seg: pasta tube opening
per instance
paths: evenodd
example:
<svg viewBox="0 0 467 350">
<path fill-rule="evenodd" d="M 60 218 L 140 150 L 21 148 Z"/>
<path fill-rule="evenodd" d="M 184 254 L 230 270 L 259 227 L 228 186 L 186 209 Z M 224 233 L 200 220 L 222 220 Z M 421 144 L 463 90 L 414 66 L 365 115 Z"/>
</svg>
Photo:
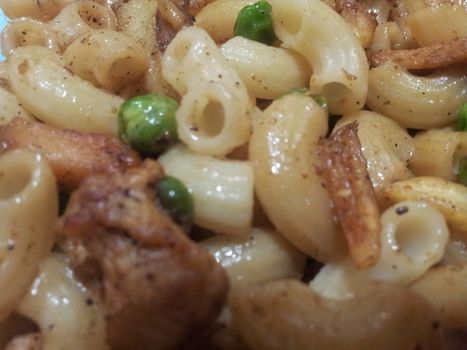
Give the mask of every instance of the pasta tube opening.
<svg viewBox="0 0 467 350">
<path fill-rule="evenodd" d="M 198 127 L 198 132 L 203 135 L 209 137 L 213 137 L 221 133 L 224 126 L 225 120 L 224 109 L 222 103 L 218 101 L 206 99 L 202 101 L 199 101 L 195 108 L 196 108 L 196 112 L 194 116 L 194 122 Z"/>
</svg>

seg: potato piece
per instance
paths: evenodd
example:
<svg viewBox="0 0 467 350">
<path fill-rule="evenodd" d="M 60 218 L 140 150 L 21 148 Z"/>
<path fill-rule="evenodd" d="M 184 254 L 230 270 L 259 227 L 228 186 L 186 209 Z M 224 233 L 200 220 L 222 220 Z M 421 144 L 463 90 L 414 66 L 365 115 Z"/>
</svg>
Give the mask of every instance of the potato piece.
<svg viewBox="0 0 467 350">
<path fill-rule="evenodd" d="M 234 325 L 249 346 L 254 350 L 318 350 L 407 349 L 430 349 L 426 345 L 439 349 L 437 327 L 432 327 L 439 324 L 434 318 L 430 306 L 413 292 L 390 285 L 374 285 L 357 297 L 346 301 L 325 300 L 299 281 L 284 280 L 250 287 L 234 291 L 229 299 Z"/>
<path fill-rule="evenodd" d="M 140 161 L 139 155 L 115 136 L 99 134 L 84 133 L 72 130 L 61 129 L 23 118 L 14 118 L 9 124 L 0 127 L 0 154 L 13 149 L 24 148 L 41 153 L 49 162 L 60 186 L 67 190 L 75 189 L 86 177 L 92 174 L 119 172 L 131 167 L 139 165 Z"/>
</svg>

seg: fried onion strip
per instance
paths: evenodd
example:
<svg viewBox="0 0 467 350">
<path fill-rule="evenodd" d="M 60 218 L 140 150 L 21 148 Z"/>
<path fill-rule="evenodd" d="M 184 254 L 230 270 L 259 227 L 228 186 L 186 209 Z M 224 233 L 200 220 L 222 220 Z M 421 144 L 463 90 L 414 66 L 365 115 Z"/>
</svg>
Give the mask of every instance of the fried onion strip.
<svg viewBox="0 0 467 350">
<path fill-rule="evenodd" d="M 119 172 L 123 170 L 140 164 L 140 158 L 131 148 L 122 142 L 115 136 L 99 134 L 84 133 L 72 130 L 60 129 L 41 123 L 21 118 L 14 118 L 9 124 L 0 127 L 0 154 L 19 148 L 26 148 L 41 153 L 49 162 L 60 186 L 64 189 L 69 190 L 75 189 L 83 179 L 92 174 Z"/>
<path fill-rule="evenodd" d="M 409 50 L 385 50 L 370 54 L 370 62 L 372 66 L 378 66 L 387 61 L 391 60 L 399 64 L 403 67 L 410 70 L 414 70 L 433 69 L 447 66 L 458 63 L 467 63 L 467 37 L 452 40 L 442 44 L 435 45 Z"/>
<path fill-rule="evenodd" d="M 366 268 L 372 266 L 378 259 L 380 252 L 380 245 L 379 238 L 381 230 L 380 216 L 373 188 L 366 167 L 366 161 L 361 150 L 361 146 L 358 136 L 358 125 L 356 121 L 339 129 L 319 147 L 318 154 L 319 161 L 316 167 L 331 200 L 334 212 L 338 219 L 348 242 L 351 256 L 358 268 Z"/>
</svg>

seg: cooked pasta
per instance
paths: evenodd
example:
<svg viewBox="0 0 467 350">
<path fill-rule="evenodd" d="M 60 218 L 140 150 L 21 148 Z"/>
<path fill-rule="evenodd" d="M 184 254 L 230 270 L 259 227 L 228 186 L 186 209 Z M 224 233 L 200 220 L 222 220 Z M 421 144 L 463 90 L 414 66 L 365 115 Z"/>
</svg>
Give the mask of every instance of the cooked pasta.
<svg viewBox="0 0 467 350">
<path fill-rule="evenodd" d="M 60 11 L 66 4 L 75 1 L 73 0 L 1 0 L 0 5 L 2 9 L 6 14 L 9 18 L 28 17 L 41 20 L 46 20 L 51 18 L 57 15 Z"/>
<path fill-rule="evenodd" d="M 249 236 L 244 238 L 236 238 L 225 236 L 218 236 L 207 239 L 200 242 L 201 246 L 205 247 L 227 271 L 232 288 L 239 288 L 270 280 L 284 278 L 300 278 L 305 264 L 305 255 L 292 246 L 276 232 L 269 229 L 259 228 L 253 228 Z"/>
<path fill-rule="evenodd" d="M 217 159 L 211 156 L 196 153 L 183 146 L 178 146 L 173 148 L 159 159 L 166 173 L 184 181 L 193 195 L 194 201 L 195 223 L 214 231 L 214 232 L 246 237 L 251 231 L 253 211 L 253 172 L 251 164 L 245 161 L 225 160 Z"/>
<path fill-rule="evenodd" d="M 234 25 L 239 12 L 242 8 L 255 2 L 254 0 L 218 0 L 212 2 L 206 6 L 199 12 L 195 18 L 195 25 L 205 30 L 212 38 L 217 43 L 222 43 L 234 37 Z"/>
<path fill-rule="evenodd" d="M 53 226 L 56 222 L 58 213 L 58 197 L 55 179 L 47 162 L 39 155 L 24 150 L 18 150 L 3 155 L 0 159 L 0 171 L 2 175 L 0 179 L 0 276 L 0 288 L 2 295 L 0 302 L 0 320 L 4 320 L 15 308 L 23 294 L 27 291 L 37 272 L 37 264 L 50 253 L 54 240 Z"/>
<path fill-rule="evenodd" d="M 434 73 L 428 76 L 415 76 L 392 62 L 389 62 L 378 67 L 371 69 L 369 75 L 369 91 L 367 103 L 369 107 L 375 111 L 395 120 L 404 128 L 427 129 L 446 126 L 455 121 L 457 109 L 467 98 L 467 75 L 466 70 L 460 67 Z"/>
<path fill-rule="evenodd" d="M 456 180 L 458 173 L 458 167 L 460 159 L 467 156 L 467 133 L 463 132 L 455 131 L 451 129 L 434 129 L 419 133 L 414 137 L 414 153 L 409 162 L 409 166 L 416 176 L 433 176 L 452 181 Z"/>
<path fill-rule="evenodd" d="M 225 350 L 464 349 L 467 341 L 466 267 L 467 254 L 467 1 L 457 0 L 0 0 L 0 8 L 9 18 L 1 34 L 0 99 L 0 348 L 7 350 L 137 350 L 213 349 Z"/>
<path fill-rule="evenodd" d="M 136 81 L 144 74 L 149 65 L 149 58 L 143 50 L 141 46 L 134 44 L 130 37 L 122 33 L 110 30 L 94 30 L 79 37 L 69 45 L 63 55 L 66 67 L 73 73 L 99 87 L 114 91 L 120 90 L 123 86 Z"/>
<path fill-rule="evenodd" d="M 277 35 L 283 42 L 285 46 L 301 53 L 309 62 L 313 70 L 313 74 L 310 80 L 310 88 L 314 93 L 324 95 L 328 100 L 331 113 L 340 114 L 346 114 L 360 110 L 363 106 L 366 99 L 368 84 L 368 64 L 363 49 L 344 20 L 335 12 L 318 0 L 272 0 L 272 15 Z M 334 39 L 327 33 L 333 33 L 339 40 Z"/>
<path fill-rule="evenodd" d="M 321 261 L 335 260 L 341 258 L 345 251 L 344 241 L 333 219 L 329 200 L 312 165 L 316 158 L 316 150 L 320 138 L 325 136 L 327 129 L 327 115 L 311 97 L 295 95 L 288 95 L 273 102 L 263 113 L 255 126 L 250 142 L 250 156 L 255 175 L 255 188 L 257 196 L 269 218 L 279 231 L 298 248 Z"/>
<path fill-rule="evenodd" d="M 2 52 L 6 55 L 10 54 L 15 49 L 18 47 L 30 45 L 37 45 L 46 47 L 60 54 L 61 50 L 54 33 L 50 30 L 48 28 L 46 24 L 42 22 L 25 17 L 9 22 L 2 32 L 1 39 Z"/>
<path fill-rule="evenodd" d="M 30 289 L 21 301 L 17 309 L 19 313 L 35 321 L 40 329 L 43 340 L 43 349 L 68 349 L 72 343 L 73 348 L 100 350 L 109 349 L 105 337 L 105 321 L 100 305 L 95 303 L 89 293 L 74 277 L 73 272 L 67 264 L 65 257 L 56 254 L 52 254 L 41 262 L 39 272 Z"/>
<path fill-rule="evenodd" d="M 36 46 L 28 46 L 19 48 L 12 53 L 8 60 L 8 74 L 11 87 L 20 102 L 24 106 L 39 119 L 52 125 L 84 131 L 116 134 L 117 130 L 116 116 L 123 99 L 98 89 L 91 84 L 71 74 L 64 66 L 64 62 L 62 57 L 45 48 Z"/>
<path fill-rule="evenodd" d="M 290 50 L 272 47 L 255 41 L 240 37 L 235 37 L 225 43 L 221 46 L 221 51 L 223 55 L 235 70 L 243 81 L 249 93 L 257 98 L 268 99 L 274 99 L 286 93 L 293 88 L 299 88 L 306 87 L 311 75 L 311 70 L 308 64 L 301 56 Z"/>
<path fill-rule="evenodd" d="M 60 11 L 61 12 L 50 22 L 49 27 L 52 31 L 56 33 L 57 38 L 60 45 L 63 49 L 65 48 L 81 35 L 90 31 L 98 29 L 115 29 L 116 25 L 116 20 L 115 15 L 112 10 L 89 0 L 72 1 Z"/>
<path fill-rule="evenodd" d="M 181 30 L 168 47 L 162 61 L 164 78 L 183 96 L 180 107 L 177 113 L 178 131 L 180 139 L 195 151 L 219 156 L 227 154 L 235 148 L 247 142 L 250 134 L 251 126 L 251 114 L 253 105 L 245 87 L 237 73 L 230 67 L 212 40 L 204 30 L 191 27 Z"/>
</svg>

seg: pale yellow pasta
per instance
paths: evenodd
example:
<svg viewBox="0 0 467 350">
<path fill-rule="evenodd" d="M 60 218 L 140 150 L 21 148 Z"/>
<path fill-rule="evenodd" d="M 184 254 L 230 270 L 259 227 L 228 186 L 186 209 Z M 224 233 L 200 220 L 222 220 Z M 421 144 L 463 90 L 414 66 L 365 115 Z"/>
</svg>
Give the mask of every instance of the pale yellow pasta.
<svg viewBox="0 0 467 350">
<path fill-rule="evenodd" d="M 300 278 L 305 265 L 306 255 L 298 250 L 276 232 L 274 230 L 266 228 L 253 228 L 249 236 L 242 238 L 237 238 L 225 236 L 216 236 L 200 242 L 200 245 L 205 248 L 213 255 L 217 262 L 225 268 L 232 288 L 243 287 L 254 284 L 275 279 L 286 278 Z"/>
<path fill-rule="evenodd" d="M 330 112 L 336 114 L 348 114 L 362 109 L 365 103 L 368 87 L 368 65 L 365 53 L 350 27 L 337 13 L 319 0 L 272 0 L 272 16 L 275 32 L 285 47 L 296 50 L 305 56 L 314 71 L 310 81 L 310 88 L 312 92 L 327 98 Z M 328 33 L 333 33 L 332 37 Z"/>
<path fill-rule="evenodd" d="M 214 42 L 204 30 L 194 27 L 185 27 L 175 37 L 167 48 L 162 60 L 163 74 L 164 78 L 183 96 L 176 117 L 179 138 L 192 149 L 201 153 L 222 156 L 248 141 L 251 129 L 251 114 L 254 106 L 249 97 L 246 89 L 239 76 L 222 55 Z"/>
<path fill-rule="evenodd" d="M 310 97 L 291 94 L 274 101 L 263 113 L 255 124 L 250 143 L 249 152 L 255 175 L 255 192 L 265 212 L 278 231 L 298 248 L 320 261 L 329 261 L 341 258 L 346 251 L 343 235 L 339 231 L 333 217 L 330 201 L 314 168 L 318 143 L 326 134 L 328 126 L 327 113 Z"/>
<path fill-rule="evenodd" d="M 459 160 L 467 156 L 467 133 L 448 129 L 435 129 L 418 133 L 414 138 L 414 152 L 409 164 L 410 169 L 418 176 L 434 176 L 455 182 L 458 174 Z"/>
<path fill-rule="evenodd" d="M 54 240 L 54 226 L 58 217 L 58 197 L 55 178 L 48 164 L 40 155 L 23 150 L 16 150 L 0 156 L 0 171 L 2 175 L 0 179 L 0 288 L 1 292 L 0 305 L 0 320 L 4 320 L 15 307 L 35 277 L 38 263 L 50 253 Z"/>
<path fill-rule="evenodd" d="M 239 12 L 243 7 L 255 3 L 255 0 L 218 0 L 212 2 L 203 8 L 195 17 L 195 25 L 205 30 L 215 42 L 222 43 L 234 37 L 234 26 Z"/>
<path fill-rule="evenodd" d="M 376 28 L 373 36 L 373 40 L 370 46 L 369 51 L 373 52 L 382 50 L 399 49 L 403 49 L 411 47 L 409 38 L 407 40 L 406 34 L 402 28 L 398 24 L 394 22 L 386 22 L 379 24 Z"/>
<path fill-rule="evenodd" d="M 141 81 L 128 85 L 124 90 L 120 92 L 122 96 L 130 97 L 137 95 L 145 94 L 150 92 L 169 96 L 178 99 L 178 95 L 168 83 L 164 80 L 162 76 L 161 57 L 162 55 L 157 48 L 156 33 L 155 29 L 158 24 L 154 15 L 158 9 L 158 2 L 151 0 L 134 0 L 122 3 L 115 7 L 115 11 L 118 22 L 118 30 L 124 33 L 133 39 L 138 44 L 142 46 L 145 51 L 151 58 L 148 69 Z M 138 17 L 138 21 L 133 19 Z"/>
<path fill-rule="evenodd" d="M 157 44 L 156 39 L 156 18 L 155 14 L 158 8 L 158 2 L 151 0 L 131 0 L 133 1 L 123 2 L 116 7 L 115 12 L 118 24 L 118 30 L 121 31 L 131 37 L 140 45 L 145 49 L 147 54 L 151 54 L 154 50 Z M 138 18 L 138 20 L 134 20 L 134 18 Z"/>
<path fill-rule="evenodd" d="M 223 55 L 238 74 L 243 81 L 249 93 L 257 98 L 268 99 L 273 99 L 279 97 L 293 88 L 306 87 L 311 75 L 311 70 L 309 65 L 304 58 L 291 50 L 269 46 L 262 43 L 241 37 L 235 37 L 222 45 L 220 49 Z"/>
<path fill-rule="evenodd" d="M 105 320 L 102 308 L 94 303 L 89 294 L 82 284 L 76 280 L 72 270 L 67 265 L 65 257 L 58 254 L 52 254 L 40 264 L 39 273 L 19 305 L 17 312 L 35 321 L 42 333 L 43 341 L 42 349 L 47 350 L 89 349 L 96 350 L 107 350 Z"/>
<path fill-rule="evenodd" d="M 193 196 L 194 204 L 194 222 L 200 226 L 207 228 L 215 232 L 237 236 L 245 236 L 249 234 L 252 226 L 253 204 L 253 171 L 250 163 L 246 161 L 222 160 L 206 155 L 196 153 L 179 144 L 161 156 L 159 160 L 167 174 L 178 178 L 184 182 Z"/>
<path fill-rule="evenodd" d="M 392 120 L 374 112 L 363 110 L 344 117 L 339 120 L 335 127 L 335 131 L 342 126 L 354 121 L 358 121 L 358 134 L 362 149 L 363 155 L 367 162 L 367 169 L 372 182 L 373 188 L 378 191 L 395 181 L 405 179 L 411 177 L 411 173 L 407 167 L 407 163 L 411 157 L 414 147 L 412 137 L 402 128 Z"/>
<path fill-rule="evenodd" d="M 454 233 L 448 243 L 445 250 L 445 255 L 443 256 L 442 265 L 452 265 L 467 264 L 467 241 L 460 239 L 456 238 Z"/>
<path fill-rule="evenodd" d="M 42 22 L 28 18 L 23 17 L 9 22 L 3 30 L 0 36 L 2 53 L 7 56 L 15 49 L 18 47 L 30 45 L 37 45 L 46 47 L 60 54 L 60 49 L 55 34 L 50 30 L 48 28 L 46 24 Z"/>
<path fill-rule="evenodd" d="M 437 313 L 441 326 L 453 329 L 464 329 L 467 322 L 467 264 L 455 265 L 441 266 L 433 268 L 413 284 L 409 287 L 421 295 L 426 300 L 433 305 Z"/>
<path fill-rule="evenodd" d="M 145 72 L 149 65 L 149 57 L 144 51 L 142 47 L 137 44 L 128 36 L 122 33 L 110 30 L 94 30 L 82 35 L 69 45 L 64 54 L 65 65 L 71 72 L 84 79 L 91 82 L 95 85 L 113 91 L 117 91 L 127 84 L 137 81 Z"/>
<path fill-rule="evenodd" d="M 326 264 L 311 282 L 310 287 L 318 293 L 328 298 L 335 299 L 348 299 L 354 297 L 362 285 L 367 284 L 371 281 L 381 281 L 407 285 L 422 276 L 433 265 L 442 259 L 450 235 L 443 215 L 437 210 L 424 202 L 408 201 L 398 203 L 384 212 L 381 217 L 382 228 L 381 239 L 381 254 L 375 265 L 368 269 L 358 270 L 349 258 L 340 262 Z"/>
<path fill-rule="evenodd" d="M 32 117 L 28 111 L 24 109 L 17 99 L 16 96 L 2 87 L 0 87 L 0 125 L 4 125 L 8 123 L 15 117 L 23 117 L 31 119 Z"/>
<path fill-rule="evenodd" d="M 109 8 L 90 0 L 79 0 L 71 3 L 64 7 L 60 12 L 49 24 L 49 28 L 55 32 L 60 46 L 64 49 L 72 42 L 81 35 L 90 31 L 98 29 L 116 29 L 116 18 L 114 12 Z"/>
<path fill-rule="evenodd" d="M 392 203 L 396 203 L 400 201 L 410 200 L 425 201 L 439 210 L 445 217 L 450 229 L 467 239 L 467 187 L 459 184 L 435 177 L 423 176 L 425 177 L 416 177 L 391 184 L 384 192 L 384 199 Z"/>
<path fill-rule="evenodd" d="M 373 279 L 399 283 L 406 285 L 420 277 L 433 265 L 443 258 L 445 248 L 449 238 L 449 231 L 442 213 L 426 202 L 407 201 L 397 203 L 382 214 L 381 219 L 382 226 L 381 249 L 381 255 L 378 261 L 368 272 Z"/>
<path fill-rule="evenodd" d="M 47 20 L 53 17 L 59 13 L 61 9 L 69 3 L 73 2 L 75 0 L 0 0 L 0 6 L 5 13 L 9 18 L 28 17 L 35 19 L 42 20 Z"/>
<path fill-rule="evenodd" d="M 467 37 L 467 7 L 456 5 L 443 5 L 434 7 L 427 7 L 413 13 L 407 17 L 407 23 L 411 31 L 413 36 L 420 46 L 426 46 L 438 44 L 458 38 Z"/>
<path fill-rule="evenodd" d="M 457 111 L 460 105 L 467 100 L 467 71 L 461 67 L 447 69 L 436 72 L 427 76 L 420 76 L 412 75 L 401 67 L 391 62 L 389 62 L 370 70 L 369 89 L 367 104 L 374 111 L 382 114 L 396 121 L 403 127 L 409 128 L 424 129 L 446 126 L 455 120 Z"/>
<path fill-rule="evenodd" d="M 36 117 L 44 122 L 58 127 L 74 129 L 85 132 L 95 132 L 111 134 L 117 134 L 117 112 L 124 100 L 119 97 L 98 89 L 91 84 L 75 76 L 65 69 L 62 57 L 45 48 L 37 46 L 27 46 L 16 49 L 10 56 L 8 60 L 8 70 L 11 87 L 21 104 Z"/>
</svg>

